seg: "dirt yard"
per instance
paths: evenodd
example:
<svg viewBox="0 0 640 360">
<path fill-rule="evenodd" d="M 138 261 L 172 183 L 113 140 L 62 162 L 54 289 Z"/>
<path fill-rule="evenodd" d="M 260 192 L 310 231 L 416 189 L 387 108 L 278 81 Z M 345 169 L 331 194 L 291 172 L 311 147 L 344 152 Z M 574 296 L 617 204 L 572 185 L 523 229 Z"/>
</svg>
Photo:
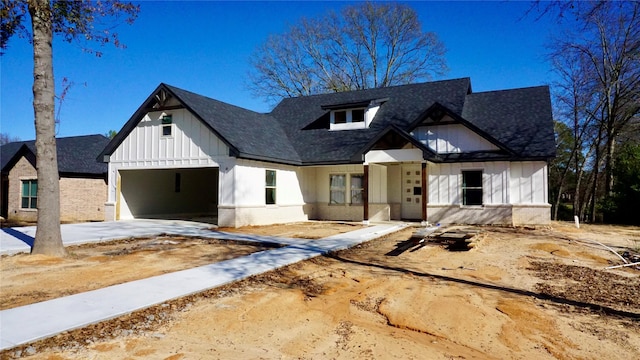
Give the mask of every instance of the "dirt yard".
<svg viewBox="0 0 640 360">
<path fill-rule="evenodd" d="M 623 263 L 621 259 L 593 241 L 599 242 L 632 256 L 640 250 L 640 227 L 586 226 L 576 230 L 571 224 L 555 223 L 551 229 L 519 229 L 483 227 L 477 247 L 469 251 L 450 251 L 440 245 L 412 246 L 402 252 L 397 251 L 399 245 L 406 244 L 414 229 L 407 229 L 348 250 L 303 262 L 234 284 L 178 300 L 1 353 L 2 358 L 22 357 L 28 359 L 219 359 L 236 358 L 267 359 L 581 359 L 640 359 L 640 271 L 631 267 L 605 270 L 606 266 Z M 89 289 L 96 280 L 86 275 L 74 279 L 71 270 L 86 267 L 87 272 L 125 271 L 136 262 L 141 269 L 127 272 L 138 273 L 151 264 L 159 271 L 174 271 L 187 261 L 192 266 L 188 251 L 197 245 L 170 250 L 145 245 L 152 241 L 175 247 L 176 238 L 163 238 L 103 246 L 89 245 L 71 250 L 78 257 L 67 260 L 37 259 L 22 255 L 2 257 L 2 303 L 5 308 L 20 305 L 23 298 L 32 296 L 33 288 L 27 285 L 24 291 L 5 292 L 6 281 L 18 288 L 25 276 L 37 278 L 60 266 L 59 283 L 82 283 Z M 307 223 L 288 226 L 246 228 L 241 231 L 292 237 L 301 232 L 313 239 L 315 233 Z M 221 242 L 199 251 L 193 258 L 211 262 L 219 260 L 203 257 L 228 250 L 226 258 L 240 255 L 240 251 L 257 251 L 241 244 L 227 250 Z M 130 260 L 112 265 L 118 258 L 135 254 Z M 145 251 L 131 251 L 140 245 Z M 105 256 L 102 261 L 88 259 Z M 196 243 L 202 240 L 182 239 Z"/>
</svg>

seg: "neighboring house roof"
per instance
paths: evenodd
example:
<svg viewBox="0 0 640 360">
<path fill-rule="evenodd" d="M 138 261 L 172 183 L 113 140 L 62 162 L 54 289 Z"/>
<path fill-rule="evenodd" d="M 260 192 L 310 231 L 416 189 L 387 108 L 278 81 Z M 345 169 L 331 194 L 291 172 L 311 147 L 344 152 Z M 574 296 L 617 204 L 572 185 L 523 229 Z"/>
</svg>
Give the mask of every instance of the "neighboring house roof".
<svg viewBox="0 0 640 360">
<path fill-rule="evenodd" d="M 58 164 L 58 170 L 60 174 L 73 175 L 104 175 L 107 171 L 107 164 L 96 162 L 96 157 L 104 148 L 108 144 L 109 139 L 102 135 L 87 135 L 85 136 L 79 136 L 59 138 L 56 139 Z M 3 173 L 10 171 L 20 157 L 25 156 L 35 167 L 35 157 L 36 153 L 35 140 L 8 143 L 0 147 L 0 168 Z"/>
<path fill-rule="evenodd" d="M 151 109 L 159 91 L 167 91 L 211 129 L 230 149 L 230 156 L 298 165 L 311 165 L 361 163 L 363 155 L 375 145 L 375 141 L 391 128 L 393 133 L 405 139 L 414 128 L 436 111 L 444 110 L 451 117 L 497 146 L 501 150 L 459 154 L 431 154 L 426 148 L 418 146 L 432 162 L 516 160 L 547 160 L 556 155 L 549 91 L 547 86 L 488 92 L 472 93 L 470 78 L 457 79 L 363 90 L 324 94 L 283 99 L 269 114 L 261 114 L 231 105 L 162 83 L 141 106 L 100 155 L 110 155 Z M 366 105 L 373 100 L 382 103 L 368 129 L 329 131 L 330 110 Z"/>
</svg>

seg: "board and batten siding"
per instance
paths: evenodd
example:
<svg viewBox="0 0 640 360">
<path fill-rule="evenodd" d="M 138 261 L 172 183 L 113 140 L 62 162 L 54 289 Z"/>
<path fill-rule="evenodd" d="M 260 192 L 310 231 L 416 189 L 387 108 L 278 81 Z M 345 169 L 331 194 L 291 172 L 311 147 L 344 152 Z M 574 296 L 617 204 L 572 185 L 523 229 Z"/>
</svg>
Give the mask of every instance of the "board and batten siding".
<svg viewBox="0 0 640 360">
<path fill-rule="evenodd" d="M 462 170 L 481 170 L 483 173 L 483 204 L 504 204 L 509 203 L 509 178 L 508 176 L 509 162 L 472 162 L 468 163 L 434 164 L 430 163 L 428 166 L 428 201 L 430 205 L 439 205 L 462 204 L 461 194 Z"/>
<path fill-rule="evenodd" d="M 499 150 L 496 146 L 491 143 L 463 125 L 459 124 L 448 124 L 446 125 L 422 126 L 417 128 L 412 131 L 413 136 L 431 149 L 437 153 L 456 153 L 476 151 L 480 151 Z"/>
<path fill-rule="evenodd" d="M 531 162 L 511 162 L 510 175 L 510 192 L 512 204 L 548 204 L 548 170 L 546 162 L 539 161 L 537 162 L 529 161 Z"/>
<path fill-rule="evenodd" d="M 548 204 L 547 163 L 540 161 L 530 161 L 528 162 L 483 162 L 439 164 L 430 163 L 428 167 L 429 204 L 435 205 L 454 204 L 461 204 L 461 183 L 463 170 L 481 170 L 483 174 L 483 204 Z"/>
<path fill-rule="evenodd" d="M 109 162 L 119 167 L 136 168 L 152 168 L 218 166 L 218 158 L 228 158 L 229 148 L 201 121 L 184 108 L 165 112 L 149 112 L 130 133 L 110 157 Z M 172 136 L 162 136 L 162 119 L 164 115 L 172 115 Z"/>
</svg>

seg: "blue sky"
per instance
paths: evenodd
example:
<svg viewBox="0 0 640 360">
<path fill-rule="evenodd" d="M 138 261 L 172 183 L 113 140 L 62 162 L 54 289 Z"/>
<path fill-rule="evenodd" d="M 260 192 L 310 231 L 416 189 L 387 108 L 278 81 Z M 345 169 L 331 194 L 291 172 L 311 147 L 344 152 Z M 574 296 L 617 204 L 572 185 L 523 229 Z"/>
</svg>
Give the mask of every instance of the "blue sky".
<svg viewBox="0 0 640 360">
<path fill-rule="evenodd" d="M 143 1 L 138 19 L 133 25 L 122 25 L 116 29 L 127 49 L 117 49 L 109 45 L 98 49 L 104 53 L 101 58 L 82 52 L 80 46 L 54 41 L 54 64 L 57 92 L 61 91 L 60 82 L 66 76 L 73 84 L 60 110 L 61 123 L 57 133 L 59 137 L 101 133 L 120 129 L 157 85 L 162 82 L 259 112 L 268 112 L 271 106 L 261 99 L 252 97 L 246 86 L 250 55 L 258 45 L 264 42 L 269 34 L 283 32 L 301 17 L 313 17 L 332 9 L 340 9 L 346 2 L 273 1 L 266 2 L 174 1 Z M 545 56 L 545 43 L 556 27 L 545 19 L 536 22 L 534 16 L 523 17 L 531 3 L 516 1 L 504 2 L 416 1 L 407 3 L 417 11 L 424 30 L 436 32 L 449 50 L 446 56 L 450 72 L 441 79 L 470 77 L 474 92 L 552 84 L 553 76 Z M 9 41 L 9 48 L 0 59 L 0 131 L 27 141 L 35 137 L 32 104 L 32 49 L 25 39 L 15 37 Z"/>
</svg>

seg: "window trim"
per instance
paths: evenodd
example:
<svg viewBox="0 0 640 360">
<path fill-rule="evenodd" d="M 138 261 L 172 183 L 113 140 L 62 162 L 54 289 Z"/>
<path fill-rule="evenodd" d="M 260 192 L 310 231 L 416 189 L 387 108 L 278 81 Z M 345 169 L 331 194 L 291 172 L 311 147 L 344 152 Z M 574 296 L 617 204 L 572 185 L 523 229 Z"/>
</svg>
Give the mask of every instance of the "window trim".
<svg viewBox="0 0 640 360">
<path fill-rule="evenodd" d="M 342 173 L 329 173 L 329 206 L 364 206 L 364 190 L 365 192 L 364 176 L 363 172 L 346 172 Z M 332 178 L 335 176 L 341 176 L 344 178 L 343 182 L 344 186 L 342 187 L 332 186 Z M 353 188 L 353 177 L 362 177 L 362 187 L 357 188 Z M 344 200 L 343 202 L 334 201 L 333 194 L 335 192 L 340 192 Z M 362 201 L 360 202 L 354 202 L 354 192 L 360 192 Z"/>
<path fill-rule="evenodd" d="M 350 204 L 353 205 L 364 205 L 364 189 L 365 191 L 364 182 L 364 173 L 351 173 L 353 174 L 349 174 L 349 178 L 350 200 Z M 353 177 L 361 177 L 362 181 L 361 186 L 363 187 L 355 188 L 353 186 L 353 180 L 352 182 Z M 361 195 L 361 197 L 360 195 L 361 201 L 359 202 L 355 202 L 353 201 L 354 197 L 354 191 L 359 191 Z"/>
<path fill-rule="evenodd" d="M 329 173 L 329 205 L 334 206 L 343 206 L 347 204 L 346 189 L 347 191 L 347 173 Z M 340 176 L 344 177 L 344 187 L 332 187 L 332 176 Z M 334 191 L 342 191 L 344 202 L 334 202 L 332 197 Z"/>
<path fill-rule="evenodd" d="M 460 203 L 462 207 L 468 207 L 479 208 L 484 207 L 484 169 L 463 169 L 460 174 L 461 174 L 460 184 L 461 194 L 461 203 Z M 477 173 L 480 172 L 480 186 L 465 186 L 465 173 Z M 480 190 L 480 204 L 467 204 L 466 197 L 466 190 Z"/>
<path fill-rule="evenodd" d="M 20 210 L 31 211 L 37 210 L 38 188 L 38 182 L 37 178 L 26 178 L 24 179 L 20 179 Z M 29 189 L 29 195 L 27 196 L 24 195 L 24 185 L 25 181 L 29 183 L 28 187 Z M 35 181 L 36 187 L 36 192 L 35 196 L 31 196 L 32 185 Z M 25 198 L 27 198 L 29 203 L 29 207 L 23 207 L 23 203 Z M 35 206 L 32 207 L 33 204 L 33 200 L 35 200 Z"/>
<path fill-rule="evenodd" d="M 367 115 L 368 107 L 356 107 L 358 108 L 340 109 L 331 110 L 330 120 L 329 120 L 331 128 L 335 127 L 340 128 L 345 127 L 345 129 L 358 129 L 367 127 Z M 362 111 L 362 120 L 353 121 L 353 111 Z M 336 122 L 336 113 L 345 113 L 345 122 Z"/>
<path fill-rule="evenodd" d="M 277 171 L 272 169 L 265 169 L 265 205 L 276 205 L 277 203 Z M 273 173 L 273 184 L 269 184 L 268 179 L 268 175 L 270 172 Z M 269 197 L 268 195 L 271 190 L 273 194 L 273 202 L 268 201 Z"/>
<path fill-rule="evenodd" d="M 173 135 L 173 125 L 172 114 L 166 114 L 162 116 L 161 117 L 161 137 L 166 138 L 172 137 Z M 169 129 L 169 133 L 165 135 L 165 129 Z"/>
</svg>

